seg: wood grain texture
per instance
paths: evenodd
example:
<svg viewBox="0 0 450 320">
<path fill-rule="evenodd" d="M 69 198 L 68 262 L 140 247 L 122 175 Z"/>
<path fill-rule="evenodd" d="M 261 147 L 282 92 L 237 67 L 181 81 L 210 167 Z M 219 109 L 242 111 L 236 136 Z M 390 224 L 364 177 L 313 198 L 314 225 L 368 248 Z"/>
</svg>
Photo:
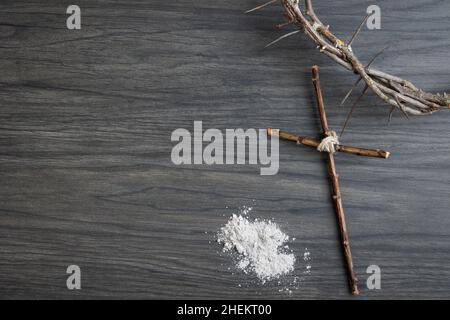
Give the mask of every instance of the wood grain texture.
<svg viewBox="0 0 450 320">
<path fill-rule="evenodd" d="M 319 64 L 330 126 L 339 130 L 350 107 L 337 106 L 355 79 L 319 53 L 301 33 L 265 50 L 263 46 L 287 31 L 274 30 L 273 25 L 282 22 L 280 5 L 246 16 L 242 12 L 260 3 L 252 0 L 214 1 L 112 0 L 75 2 L 82 8 L 82 30 L 72 31 L 66 29 L 66 1 L 2 1 L 0 8 L 0 298 L 231 298 L 270 299 L 349 298 L 324 158 L 314 150 L 280 142 L 280 174 L 261 177 L 257 166 L 174 166 L 170 159 L 172 131 L 178 128 L 192 129 L 194 120 L 203 120 L 204 128 L 278 128 L 295 133 L 318 137 L 319 127 L 310 78 L 310 65 Z M 370 159 L 338 154 L 336 158 L 356 270 L 360 278 L 362 298 L 450 298 L 450 142 L 448 138 L 450 111 L 408 121 L 396 112 L 390 126 L 386 125 L 389 109 L 371 93 L 362 100 L 341 142 L 346 144 L 392 151 L 390 160 Z M 368 5 L 375 3 L 382 8 L 382 30 L 364 30 L 352 47 L 367 61 L 389 42 L 393 45 L 374 65 L 410 80 L 429 91 L 440 92 L 450 89 L 449 2 L 440 0 L 380 1 L 344 1 L 316 0 L 316 12 L 341 37 L 348 40 L 364 15 Z M 290 294 L 279 292 L 277 282 L 262 286 L 251 277 L 234 270 L 230 259 L 221 253 L 213 235 L 241 205 L 254 205 L 253 216 L 266 218 L 273 217 L 288 234 L 296 238 L 291 246 L 299 257 L 294 275 L 302 275 L 301 285 Z M 72 263 L 82 267 L 82 291 L 66 290 L 66 267 Z M 366 268 L 373 263 L 382 268 L 382 290 L 365 290 Z M 312 274 L 303 277 L 304 264 L 301 257 L 306 246 L 311 251 Z"/>
</svg>

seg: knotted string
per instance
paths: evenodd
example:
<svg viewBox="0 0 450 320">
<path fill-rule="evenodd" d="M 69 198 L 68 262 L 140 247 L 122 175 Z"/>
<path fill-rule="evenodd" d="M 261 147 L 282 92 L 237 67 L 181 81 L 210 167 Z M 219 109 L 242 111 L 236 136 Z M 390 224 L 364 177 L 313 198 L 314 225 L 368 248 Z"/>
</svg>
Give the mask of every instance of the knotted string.
<svg viewBox="0 0 450 320">
<path fill-rule="evenodd" d="M 339 140 L 337 135 L 335 131 L 330 131 L 327 133 L 327 137 L 324 138 L 320 143 L 317 148 L 318 151 L 323 152 L 335 153 L 336 151 L 336 146 L 339 145 Z"/>
</svg>

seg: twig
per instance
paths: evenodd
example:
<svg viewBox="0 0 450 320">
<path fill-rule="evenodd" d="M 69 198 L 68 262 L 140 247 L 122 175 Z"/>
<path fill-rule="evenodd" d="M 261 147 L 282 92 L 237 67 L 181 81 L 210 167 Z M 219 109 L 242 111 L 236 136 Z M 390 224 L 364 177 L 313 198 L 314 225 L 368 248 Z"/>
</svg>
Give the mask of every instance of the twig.
<svg viewBox="0 0 450 320">
<path fill-rule="evenodd" d="M 444 94 L 433 94 L 424 92 L 416 87 L 410 82 L 399 77 L 372 68 L 364 67 L 351 48 L 347 45 L 330 31 L 328 26 L 323 25 L 315 13 L 312 4 L 312 0 L 305 0 L 305 9 L 303 13 L 299 6 L 299 0 L 280 0 L 289 21 L 291 21 L 307 34 L 320 50 L 324 54 L 343 67 L 359 75 L 362 79 L 374 93 L 386 103 L 399 109 L 403 112 L 413 115 L 423 115 L 430 114 L 443 109 L 450 108 L 450 99 L 448 95 Z M 404 102 L 399 105 L 398 100 Z"/>
<path fill-rule="evenodd" d="M 390 153 L 386 151 L 377 149 L 366 149 L 357 147 L 342 145 L 338 144 L 335 148 L 337 152 L 339 152 L 361 156 L 369 157 L 382 158 L 387 159 L 390 155 Z M 320 142 L 315 139 L 308 137 L 299 136 L 285 131 L 275 131 L 268 127 L 267 132 L 268 136 L 273 136 L 277 135 L 280 139 L 315 148 L 319 146 Z"/>
<path fill-rule="evenodd" d="M 332 186 L 332 196 L 338 221 L 340 234 L 345 257 L 350 288 L 353 295 L 358 295 L 359 291 L 357 285 L 357 279 L 353 267 L 353 263 L 349 240 L 344 211 L 340 190 L 339 179 L 336 169 L 333 153 L 329 152 L 327 154 L 328 170 Z M 329 129 L 325 111 L 319 76 L 319 70 L 318 66 L 313 66 L 312 71 L 312 79 L 315 90 L 315 94 L 323 133 L 325 137 L 330 135 L 330 129 Z"/>
</svg>

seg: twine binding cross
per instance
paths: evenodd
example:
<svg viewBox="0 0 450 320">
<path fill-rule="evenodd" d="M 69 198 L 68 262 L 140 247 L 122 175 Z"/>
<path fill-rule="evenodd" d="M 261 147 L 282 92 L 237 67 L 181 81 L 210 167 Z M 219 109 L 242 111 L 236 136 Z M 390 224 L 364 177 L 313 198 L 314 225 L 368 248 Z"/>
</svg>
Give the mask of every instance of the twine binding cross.
<svg viewBox="0 0 450 320">
<path fill-rule="evenodd" d="M 320 143 L 317 148 L 318 151 L 323 152 L 335 153 L 336 151 L 336 146 L 339 145 L 339 140 L 337 135 L 335 131 L 329 131 L 326 136 Z"/>
</svg>

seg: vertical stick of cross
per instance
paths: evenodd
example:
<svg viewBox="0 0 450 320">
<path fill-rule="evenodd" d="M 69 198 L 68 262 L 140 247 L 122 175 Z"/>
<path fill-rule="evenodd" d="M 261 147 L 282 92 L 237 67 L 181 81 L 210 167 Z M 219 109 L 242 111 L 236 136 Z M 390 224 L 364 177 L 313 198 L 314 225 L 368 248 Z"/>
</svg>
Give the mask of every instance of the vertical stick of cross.
<svg viewBox="0 0 450 320">
<path fill-rule="evenodd" d="M 376 150 L 340 145 L 334 132 L 330 130 L 328 125 L 320 83 L 318 66 L 312 66 L 312 80 L 314 87 L 314 91 L 316 99 L 324 138 L 322 142 L 318 142 L 313 139 L 294 135 L 286 132 L 281 132 L 270 129 L 267 130 L 269 136 L 277 135 L 282 139 L 296 142 L 300 144 L 318 148 L 318 150 L 326 152 L 329 177 L 331 181 L 332 194 L 332 198 L 338 222 L 341 241 L 344 253 L 348 278 L 351 292 L 354 296 L 359 294 L 357 283 L 357 278 L 353 266 L 353 261 L 350 246 L 344 211 L 340 189 L 339 176 L 336 171 L 336 167 L 334 157 L 334 151 L 343 152 L 363 156 L 383 158 L 388 158 L 390 153 L 379 149 Z"/>
</svg>

